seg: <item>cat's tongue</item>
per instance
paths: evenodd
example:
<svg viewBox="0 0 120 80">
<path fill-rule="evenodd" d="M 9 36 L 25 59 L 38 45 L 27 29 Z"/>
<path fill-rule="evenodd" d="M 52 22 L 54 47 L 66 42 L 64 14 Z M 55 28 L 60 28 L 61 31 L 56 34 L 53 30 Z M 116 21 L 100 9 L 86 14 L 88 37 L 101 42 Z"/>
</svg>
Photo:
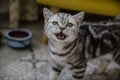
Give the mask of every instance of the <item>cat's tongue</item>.
<svg viewBox="0 0 120 80">
<path fill-rule="evenodd" d="M 61 33 L 56 34 L 57 38 L 63 40 L 67 37 L 61 32 Z"/>
</svg>

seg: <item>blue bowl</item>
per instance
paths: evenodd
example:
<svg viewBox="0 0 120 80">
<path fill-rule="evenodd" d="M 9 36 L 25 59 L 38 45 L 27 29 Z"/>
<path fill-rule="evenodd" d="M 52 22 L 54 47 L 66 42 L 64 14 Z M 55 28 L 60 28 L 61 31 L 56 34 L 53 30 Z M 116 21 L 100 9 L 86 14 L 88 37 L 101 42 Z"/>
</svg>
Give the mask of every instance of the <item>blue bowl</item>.
<svg viewBox="0 0 120 80">
<path fill-rule="evenodd" d="M 7 40 L 7 42 L 10 47 L 17 48 L 24 48 L 30 45 L 32 36 L 32 32 L 26 29 L 14 29 L 12 30 L 8 30 L 5 34 L 5 36 Z"/>
</svg>

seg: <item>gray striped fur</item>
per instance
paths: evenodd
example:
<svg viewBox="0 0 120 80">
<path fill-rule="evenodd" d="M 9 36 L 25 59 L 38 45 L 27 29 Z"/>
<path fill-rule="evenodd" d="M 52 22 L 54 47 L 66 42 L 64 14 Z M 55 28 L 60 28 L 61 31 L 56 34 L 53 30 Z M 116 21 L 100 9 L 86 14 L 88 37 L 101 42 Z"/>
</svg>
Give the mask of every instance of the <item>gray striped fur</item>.
<svg viewBox="0 0 120 80">
<path fill-rule="evenodd" d="M 50 75 L 49 80 L 57 80 L 57 78 L 60 73 L 64 67 L 69 67 L 69 68 L 72 72 L 73 79 L 71 80 L 83 80 L 84 75 L 86 68 L 86 66 L 87 58 L 93 58 L 95 57 L 109 53 L 113 55 L 113 59 L 119 64 L 120 62 L 120 58 L 119 60 L 120 55 L 119 51 L 120 45 L 119 40 L 120 42 L 120 26 L 119 24 L 107 23 L 98 23 L 101 25 L 90 23 L 81 23 L 82 21 L 84 17 L 84 12 L 81 12 L 73 16 L 69 14 L 64 13 L 60 13 L 54 14 L 49 10 L 45 8 L 44 8 L 43 12 L 45 20 L 45 27 L 44 27 L 46 35 L 47 35 L 48 39 L 48 45 L 50 54 L 52 59 Z M 86 56 L 86 55 L 90 55 L 87 57 Z M 81 26 L 79 25 L 81 24 Z"/>
</svg>

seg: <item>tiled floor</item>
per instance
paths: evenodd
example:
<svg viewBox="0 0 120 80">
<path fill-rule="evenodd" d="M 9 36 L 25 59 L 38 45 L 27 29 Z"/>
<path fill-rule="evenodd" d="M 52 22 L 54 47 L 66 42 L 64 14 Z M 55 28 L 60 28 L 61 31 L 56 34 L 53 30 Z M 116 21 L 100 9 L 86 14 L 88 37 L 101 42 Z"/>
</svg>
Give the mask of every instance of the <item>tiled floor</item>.
<svg viewBox="0 0 120 80">
<path fill-rule="evenodd" d="M 24 49 L 15 49 L 8 46 L 7 41 L 3 35 L 2 42 L 2 44 L 0 46 L 0 80 L 46 80 L 48 79 L 43 79 L 43 75 L 45 75 L 41 72 L 44 72 L 45 73 L 44 69 L 39 69 L 42 67 L 40 66 L 44 66 L 43 68 L 44 68 L 47 63 L 48 63 L 50 57 L 49 56 L 47 46 L 46 44 L 41 44 L 40 41 L 41 33 L 43 29 L 41 28 L 43 28 L 43 24 L 41 23 L 44 21 L 38 20 L 40 21 L 30 22 L 20 22 L 20 27 L 18 28 L 25 28 L 30 30 L 30 32 L 31 30 L 33 34 L 32 43 L 32 47 L 34 51 L 34 53 L 30 52 L 30 50 L 26 48 Z M 2 30 L 4 36 L 4 33 L 8 30 L 9 24 L 8 19 L 6 19 L 1 22 L 0 23 L 0 30 Z"/>
<path fill-rule="evenodd" d="M 38 45 L 40 46 L 35 46 L 34 51 L 34 53 L 31 53 L 28 49 L 24 50 L 20 50 L 12 49 L 8 47 L 2 47 L 5 48 L 1 50 L 0 53 L 3 53 L 3 55 L 0 55 L 1 56 L 0 61 L 0 65 L 2 65 L 0 69 L 0 80 L 45 80 L 41 78 L 43 77 L 42 76 L 46 74 L 41 73 L 41 71 L 44 72 L 43 69 L 40 69 L 41 67 L 46 65 L 47 64 L 49 60 L 47 46 L 43 45 Z"/>
</svg>

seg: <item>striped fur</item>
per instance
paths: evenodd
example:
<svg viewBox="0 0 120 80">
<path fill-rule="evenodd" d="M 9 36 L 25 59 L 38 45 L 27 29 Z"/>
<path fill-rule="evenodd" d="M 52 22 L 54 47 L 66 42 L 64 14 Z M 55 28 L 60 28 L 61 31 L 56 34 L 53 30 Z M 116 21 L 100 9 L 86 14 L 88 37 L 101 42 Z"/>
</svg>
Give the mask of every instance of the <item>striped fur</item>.
<svg viewBox="0 0 120 80">
<path fill-rule="evenodd" d="M 113 22 L 115 23 L 111 22 L 107 22 L 107 23 L 83 23 L 81 26 L 80 31 L 82 36 L 84 36 L 84 40 L 89 39 L 89 41 L 88 43 L 86 40 L 85 44 L 87 42 L 86 50 L 85 49 L 86 53 L 89 53 L 86 55 L 91 55 L 88 57 L 92 58 L 102 55 L 109 53 L 113 55 L 113 59 L 119 64 L 120 64 L 120 60 L 119 59 L 120 55 L 119 51 L 120 47 L 120 42 L 119 44 L 120 38 L 120 23 L 116 22 L 117 23 Z"/>
<path fill-rule="evenodd" d="M 52 61 L 50 75 L 50 79 L 48 80 L 57 80 L 57 78 L 60 73 L 64 67 L 69 67 L 72 72 L 73 79 L 71 80 L 83 80 L 84 74 L 86 69 L 86 65 L 87 59 L 86 55 L 91 55 L 87 57 L 89 58 L 91 56 L 92 58 L 109 53 L 113 55 L 113 59 L 118 63 L 120 63 L 119 56 L 120 56 L 119 52 L 119 48 L 120 42 L 119 44 L 120 34 L 119 29 L 120 31 L 119 25 L 116 24 L 116 25 L 109 23 L 111 24 L 100 23 L 100 25 L 89 23 L 81 23 L 83 19 L 84 15 L 84 12 L 81 12 L 73 16 L 69 14 L 63 13 L 54 14 L 49 10 L 45 8 L 43 11 L 44 16 L 45 20 L 45 32 L 48 38 L 48 42 L 50 54 L 51 54 Z M 81 24 L 81 27 L 80 25 Z M 89 54 L 86 54 L 87 53 Z"/>
</svg>

